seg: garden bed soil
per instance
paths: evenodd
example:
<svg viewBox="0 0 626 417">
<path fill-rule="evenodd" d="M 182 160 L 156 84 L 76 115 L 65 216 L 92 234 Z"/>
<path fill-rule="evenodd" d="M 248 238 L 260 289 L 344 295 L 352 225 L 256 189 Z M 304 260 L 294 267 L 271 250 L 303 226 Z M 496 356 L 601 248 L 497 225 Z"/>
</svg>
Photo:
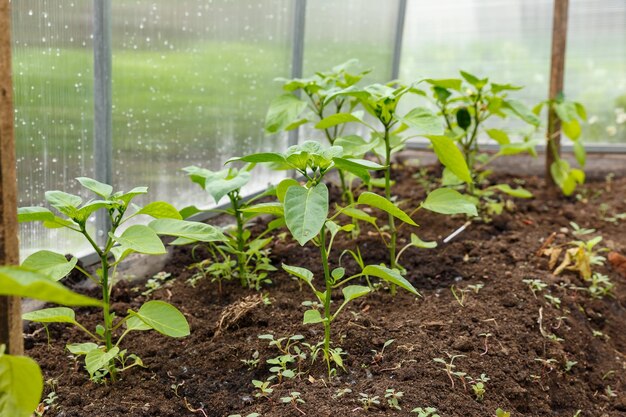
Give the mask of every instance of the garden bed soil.
<svg viewBox="0 0 626 417">
<path fill-rule="evenodd" d="M 280 354 L 257 335 L 272 333 L 277 337 L 301 334 L 307 343 L 319 342 L 323 333 L 320 325 L 302 325 L 303 301 L 313 299 L 312 294 L 281 270 L 271 274 L 273 284 L 263 287 L 272 305 L 265 305 L 254 291 L 240 288 L 236 281 L 225 283 L 223 294 L 218 294 L 216 285 L 204 279 L 194 289 L 185 282 L 193 273 L 186 267 L 195 262 L 190 247 L 177 248 L 166 269 L 175 280 L 154 293 L 150 298 L 167 300 L 183 311 L 191 326 L 191 337 L 174 340 L 148 331 L 127 337 L 123 346 L 141 357 L 146 367 L 127 371 L 115 385 L 91 383 L 81 361 L 72 359 L 64 347 L 66 343 L 84 341 L 82 333 L 62 325 L 50 325 L 51 344 L 38 324 L 29 324 L 25 351 L 41 364 L 47 383 L 46 392 L 54 391 L 58 398 L 44 415 L 69 417 L 150 416 L 224 416 L 257 412 L 264 416 L 294 416 L 407 415 L 415 407 L 436 407 L 442 417 L 493 417 L 498 406 L 515 416 L 571 416 L 608 417 L 626 416 L 626 278 L 608 264 L 594 269 L 609 276 L 615 285 L 614 296 L 597 299 L 571 286 L 587 286 L 572 270 L 555 277 L 548 268 L 548 259 L 535 254 L 554 231 L 557 243 L 571 241 L 570 220 L 603 236 L 602 245 L 626 255 L 626 220 L 616 223 L 606 221 L 599 204 L 607 204 L 611 213 L 626 213 L 626 178 L 594 182 L 582 188 L 578 198 L 567 198 L 544 190 L 543 180 L 533 177 L 514 178 L 496 174 L 495 180 L 520 183 L 536 195 L 532 200 L 514 199 L 514 209 L 494 217 L 490 223 L 475 222 L 447 245 L 440 241 L 467 220 L 462 216 L 448 217 L 421 210 L 414 217 L 421 227 L 416 230 L 402 229 L 400 242 L 406 242 L 413 230 L 424 240 L 438 240 L 437 249 L 409 249 L 400 261 L 408 271 L 407 277 L 422 295 L 418 298 L 400 290 L 394 298 L 384 288 L 351 304 L 333 324 L 333 340 L 348 353 L 344 360 L 347 371 L 340 370 L 329 383 L 322 360 L 303 363 L 301 375 L 275 386 L 269 399 L 254 398 L 252 380 L 264 380 L 270 376 L 266 360 Z M 316 248 L 286 239 L 273 242 L 271 257 L 277 268 L 283 263 L 310 268 L 321 283 L 322 273 Z M 366 227 L 356 241 L 347 235 L 338 239 L 330 261 L 334 267 L 341 251 L 358 245 L 367 263 L 386 262 L 388 251 Z M 471 389 L 456 379 L 454 386 L 436 359 L 449 355 L 464 355 L 455 359 L 456 370 L 474 377 L 489 376 L 483 401 L 476 401 Z M 405 207 L 416 207 L 426 194 L 413 176 L 415 168 L 398 169 L 394 193 Z M 113 310 L 120 315 L 144 302 L 142 283 L 120 282 L 113 291 Z M 452 295 L 451 285 L 461 290 L 477 284 L 485 285 L 478 293 L 469 292 L 462 307 Z M 389 408 L 384 397 L 387 388 L 403 392 L 399 411 Z M 365 412 L 358 400 L 361 393 L 379 397 L 380 405 Z M 242 315 L 226 329 L 216 332 L 217 324 L 225 311 Z M 98 312 L 82 308 L 78 320 L 93 326 L 101 319 Z M 535 297 L 523 279 L 541 279 L 549 286 Z M 295 406 L 279 401 L 295 390 L 305 402 Z M 241 360 L 251 359 L 256 351 L 260 358 L 257 368 L 250 369 Z M 554 308 L 543 294 L 561 298 L 561 309 Z M 541 335 L 541 330 L 564 340 L 559 343 Z M 356 265 L 343 257 L 349 273 L 356 271 Z M 381 356 L 384 343 L 394 339 Z M 566 372 L 567 361 L 577 362 Z"/>
</svg>

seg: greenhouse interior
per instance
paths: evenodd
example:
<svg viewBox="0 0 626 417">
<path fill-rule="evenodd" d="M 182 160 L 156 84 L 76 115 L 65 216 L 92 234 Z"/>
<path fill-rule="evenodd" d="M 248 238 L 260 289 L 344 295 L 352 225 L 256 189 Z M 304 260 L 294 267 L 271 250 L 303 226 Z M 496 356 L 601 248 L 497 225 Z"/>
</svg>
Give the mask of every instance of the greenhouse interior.
<svg viewBox="0 0 626 417">
<path fill-rule="evenodd" d="M 415 0 L 0 0 L 0 417 L 236 416 L 626 417 L 626 2 L 622 0 L 444 0 L 428 3 Z"/>
</svg>

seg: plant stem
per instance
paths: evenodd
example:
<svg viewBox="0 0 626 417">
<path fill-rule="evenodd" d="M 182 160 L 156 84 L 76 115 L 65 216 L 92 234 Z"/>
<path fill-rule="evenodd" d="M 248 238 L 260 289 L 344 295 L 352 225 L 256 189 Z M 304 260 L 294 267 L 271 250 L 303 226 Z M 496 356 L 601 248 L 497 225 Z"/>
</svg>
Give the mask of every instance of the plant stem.
<svg viewBox="0 0 626 417">
<path fill-rule="evenodd" d="M 246 270 L 245 251 L 244 230 L 243 213 L 241 212 L 240 199 L 237 192 L 228 193 L 234 212 L 237 225 L 236 237 L 237 245 L 237 261 L 239 274 L 242 287 L 244 287 L 248 284 Z"/>
<path fill-rule="evenodd" d="M 386 167 L 385 172 L 385 195 L 387 200 L 391 202 L 391 147 L 389 141 L 389 124 L 384 124 L 384 137 L 386 157 L 385 163 Z M 391 269 L 396 269 L 396 249 L 397 231 L 395 227 L 395 220 L 393 215 L 389 213 L 388 218 L 391 240 L 388 247 L 389 249 L 389 260 Z M 391 284 L 390 289 L 392 297 L 396 295 L 396 288 L 395 284 Z"/>
<path fill-rule="evenodd" d="M 101 281 L 103 305 L 104 331 L 104 338 L 107 352 L 113 348 L 112 339 L 112 320 L 110 312 L 110 300 L 109 283 L 108 268 L 109 268 L 107 256 L 108 255 L 104 254 L 99 258 L 101 259 L 102 277 Z M 116 380 L 116 369 L 113 363 L 110 363 L 109 371 L 110 371 L 112 383 Z"/>
<path fill-rule="evenodd" d="M 332 282 L 328 262 L 328 257 L 326 245 L 325 226 L 323 226 L 320 232 L 320 249 L 324 274 L 326 289 L 324 299 L 324 315 L 325 319 L 324 324 L 324 354 L 328 369 L 329 379 L 331 374 L 330 357 L 330 346 L 331 328 L 330 326 L 332 318 L 330 310 L 330 305 L 332 293 Z"/>
</svg>

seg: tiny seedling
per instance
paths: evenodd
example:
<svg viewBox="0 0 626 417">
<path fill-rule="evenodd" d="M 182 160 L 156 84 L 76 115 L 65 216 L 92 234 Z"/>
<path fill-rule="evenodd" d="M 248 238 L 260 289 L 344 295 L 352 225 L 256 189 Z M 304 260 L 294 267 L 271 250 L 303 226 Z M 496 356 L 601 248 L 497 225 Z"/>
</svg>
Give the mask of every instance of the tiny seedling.
<svg viewBox="0 0 626 417">
<path fill-rule="evenodd" d="M 465 303 L 467 295 L 467 293 L 470 291 L 466 288 L 459 288 L 454 285 L 452 285 L 450 289 L 454 297 L 457 302 L 461 307 L 465 307 Z"/>
<path fill-rule="evenodd" d="M 484 284 L 482 283 L 477 283 L 479 284 L 467 285 L 467 288 L 471 290 L 476 294 L 478 294 L 481 289 L 484 288 Z"/>
<path fill-rule="evenodd" d="M 448 360 L 441 358 L 434 358 L 433 361 L 441 364 L 445 366 L 441 370 L 445 372 L 450 380 L 453 389 L 455 385 L 454 379 L 455 377 L 461 380 L 465 385 L 465 377 L 466 373 L 462 372 L 455 371 L 456 367 L 454 361 L 458 358 L 465 357 L 465 355 L 452 355 L 447 352 L 445 352 L 448 358 Z"/>
<path fill-rule="evenodd" d="M 574 366 L 578 364 L 578 362 L 577 361 L 573 361 L 567 360 L 564 365 L 564 368 L 565 372 L 570 372 L 573 368 Z"/>
<path fill-rule="evenodd" d="M 369 411 L 370 409 L 377 408 L 381 405 L 380 404 L 379 396 L 372 396 L 368 394 L 364 393 L 359 393 L 359 397 L 360 397 L 358 400 L 361 404 L 363 410 L 365 411 Z"/>
<path fill-rule="evenodd" d="M 503 410 L 504 409 L 498 408 L 496 411 L 496 417 L 511 417 L 511 413 Z"/>
<path fill-rule="evenodd" d="M 483 401 L 486 390 L 486 383 L 491 379 L 487 375 L 483 373 L 477 378 L 473 378 L 469 376 L 466 377 L 469 383 L 476 398 L 476 400 L 480 402 Z"/>
<path fill-rule="evenodd" d="M 395 389 L 391 388 L 390 389 L 386 389 L 385 394 L 385 398 L 387 401 L 388 406 L 392 409 L 399 410 L 401 410 L 399 403 L 404 394 L 402 391 L 396 391 Z"/>
<path fill-rule="evenodd" d="M 395 340 L 393 339 L 389 339 L 384 343 L 382 348 L 379 353 L 377 350 L 372 350 L 373 356 L 372 363 L 375 364 L 382 362 L 384 355 L 385 349 L 392 344 Z"/>
<path fill-rule="evenodd" d="M 528 285 L 529 288 L 535 298 L 537 298 L 537 293 L 543 291 L 548 285 L 544 282 L 542 280 L 536 279 L 523 279 L 523 282 Z"/>
<path fill-rule="evenodd" d="M 252 370 L 257 368 L 260 361 L 259 357 L 259 353 L 258 351 L 254 351 L 251 358 L 249 359 L 241 359 L 240 361 L 246 366 L 248 370 Z"/>
<path fill-rule="evenodd" d="M 438 413 L 436 408 L 432 407 L 427 407 L 425 408 L 419 407 L 412 409 L 410 413 L 414 413 L 418 414 L 417 417 L 441 417 Z"/>
<path fill-rule="evenodd" d="M 348 394 L 352 393 L 352 390 L 349 388 L 338 388 L 333 396 L 333 398 L 337 399 L 345 396 Z"/>
<path fill-rule="evenodd" d="M 544 298 L 549 301 L 552 306 L 558 309 L 560 309 L 561 305 L 561 299 L 558 297 L 553 296 L 549 294 L 544 294 Z"/>
<path fill-rule="evenodd" d="M 270 381 L 266 381 L 252 380 L 252 385 L 254 386 L 255 390 L 254 396 L 258 398 L 269 398 L 273 392 L 273 388 L 270 387 Z"/>
<path fill-rule="evenodd" d="M 171 273 L 161 271 L 153 276 L 152 278 L 148 279 L 145 285 L 146 290 L 142 292 L 142 295 L 147 296 L 151 294 L 155 291 L 161 288 L 168 282 L 173 282 L 176 280 L 171 278 Z"/>
<path fill-rule="evenodd" d="M 298 404 L 304 404 L 305 400 L 301 398 L 301 393 L 296 391 L 289 392 L 289 396 L 283 397 L 280 398 L 280 401 L 285 404 L 290 404 L 292 407 L 303 415 L 307 415 L 298 407 Z"/>
</svg>

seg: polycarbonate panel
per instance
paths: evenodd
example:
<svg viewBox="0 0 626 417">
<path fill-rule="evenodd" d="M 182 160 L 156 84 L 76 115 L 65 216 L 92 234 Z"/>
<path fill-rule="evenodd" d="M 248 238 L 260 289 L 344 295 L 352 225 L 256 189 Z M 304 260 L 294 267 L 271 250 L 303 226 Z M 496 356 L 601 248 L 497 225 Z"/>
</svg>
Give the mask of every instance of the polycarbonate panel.
<svg viewBox="0 0 626 417">
<path fill-rule="evenodd" d="M 553 0 L 446 0 L 430 1 L 408 0 L 400 75 L 402 79 L 415 80 L 425 76 L 431 78 L 459 77 L 458 71 L 461 69 L 496 82 L 505 82 L 525 86 L 523 90 L 515 92 L 515 96 L 530 104 L 545 99 L 548 93 Z"/>
<path fill-rule="evenodd" d="M 18 206 L 41 205 L 44 201 L 44 191 L 55 189 L 87 196 L 74 181 L 75 177 L 93 175 L 92 143 L 93 115 L 92 87 L 93 83 L 92 16 L 92 2 L 71 0 L 13 0 L 12 4 L 13 70 L 17 167 L 19 195 Z M 45 248 L 65 252 L 80 253 L 89 248 L 78 234 L 57 229 L 44 229 L 39 222 L 20 225 L 20 241 L 22 258 L 36 250 Z"/>
<path fill-rule="evenodd" d="M 304 65 L 303 76 L 308 76 L 317 71 L 323 71 L 354 58 L 359 60 L 363 69 L 373 69 L 368 81 L 384 83 L 390 81 L 393 50 L 394 45 L 399 4 L 399 0 L 344 0 L 340 1 L 326 0 L 308 0 L 307 5 L 305 32 Z"/>
<path fill-rule="evenodd" d="M 619 142 L 626 145 L 626 0 L 571 0 L 569 7 L 568 43 L 566 57 L 565 91 L 567 96 L 583 103 L 587 108 L 590 123 L 584 127 L 583 136 L 584 142 Z"/>
<path fill-rule="evenodd" d="M 190 205 L 205 206 L 211 202 L 209 196 L 188 180 L 180 168 L 195 164 L 213 170 L 221 169 L 228 158 L 252 152 L 282 150 L 286 145 L 286 135 L 266 137 L 263 131 L 264 118 L 271 99 L 282 92 L 273 78 L 289 76 L 291 62 L 292 2 L 288 0 L 259 1 L 211 0 L 168 1 L 135 0 L 113 3 L 112 17 L 113 31 L 113 168 L 115 188 L 127 190 L 135 186 L 149 186 L 149 193 L 145 200 L 165 200 L 180 208 Z M 247 192 L 261 189 L 283 176 L 258 166 Z"/>
</svg>

